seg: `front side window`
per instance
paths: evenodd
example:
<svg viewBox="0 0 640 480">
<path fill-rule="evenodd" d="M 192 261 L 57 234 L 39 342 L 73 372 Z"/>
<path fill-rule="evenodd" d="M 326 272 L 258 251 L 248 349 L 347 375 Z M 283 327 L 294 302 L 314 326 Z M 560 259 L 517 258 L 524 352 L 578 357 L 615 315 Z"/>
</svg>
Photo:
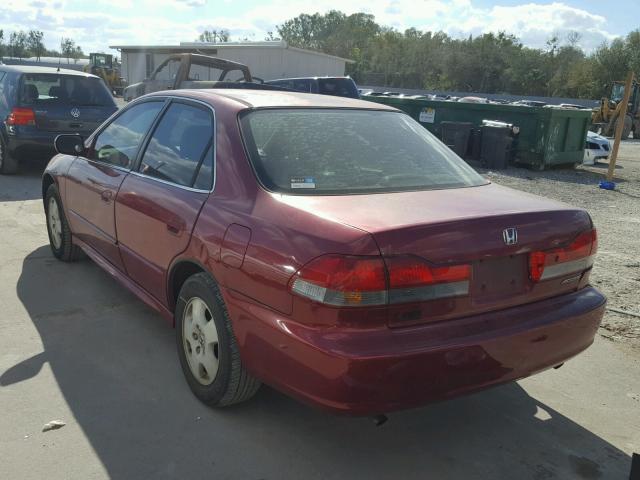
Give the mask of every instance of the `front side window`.
<svg viewBox="0 0 640 480">
<path fill-rule="evenodd" d="M 146 175 L 183 186 L 192 187 L 194 183 L 201 165 L 205 159 L 205 154 L 212 142 L 213 132 L 213 123 L 211 113 L 205 109 L 180 103 L 173 103 L 166 112 L 158 124 L 143 155 L 140 167 L 140 172 Z"/>
<path fill-rule="evenodd" d="M 164 104 L 161 100 L 155 102 L 146 102 L 132 106 L 112 121 L 96 138 L 92 149 L 89 154 L 89 158 L 112 165 L 129 168 L 136 156 L 143 139 Z"/>
<path fill-rule="evenodd" d="M 278 192 L 313 195 L 322 194 L 349 194 L 438 189 L 477 186 L 488 182 L 418 123 L 405 114 L 397 112 L 347 109 L 317 109 L 270 109 L 249 111 L 241 117 L 241 126 L 251 161 L 260 181 L 267 189 Z"/>
</svg>

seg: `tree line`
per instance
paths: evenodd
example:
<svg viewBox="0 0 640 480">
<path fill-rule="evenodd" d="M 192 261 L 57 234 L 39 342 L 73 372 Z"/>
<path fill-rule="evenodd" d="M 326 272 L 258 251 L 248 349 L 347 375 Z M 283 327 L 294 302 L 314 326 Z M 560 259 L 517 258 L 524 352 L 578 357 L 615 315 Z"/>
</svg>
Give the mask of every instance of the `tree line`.
<svg viewBox="0 0 640 480">
<path fill-rule="evenodd" d="M 69 64 L 71 58 L 75 63 L 79 59 L 85 56 L 80 46 L 76 44 L 74 40 L 70 38 L 62 38 L 59 50 L 54 49 L 50 50 L 45 47 L 44 42 L 44 35 L 42 31 L 35 30 L 23 31 L 14 31 L 9 34 L 0 28 L 0 60 L 6 56 L 20 59 L 34 57 L 39 61 L 44 56 L 66 58 Z"/>
<path fill-rule="evenodd" d="M 402 31 L 377 24 L 373 15 L 362 13 L 347 15 L 339 11 L 331 11 L 325 14 L 302 14 L 279 25 L 277 31 L 281 38 L 293 46 L 315 50 L 353 60 L 347 67 L 347 72 L 359 84 L 366 85 L 452 91 L 588 98 L 599 98 L 606 94 L 607 87 L 613 80 L 623 80 L 630 68 L 640 73 L 640 30 L 631 31 L 626 37 L 603 43 L 592 52 L 586 53 L 579 45 L 582 36 L 577 32 L 571 32 L 564 38 L 555 35 L 548 39 L 544 48 L 531 48 L 524 45 L 516 36 L 502 32 L 455 38 L 443 32 L 422 31 L 412 28 Z"/>
</svg>

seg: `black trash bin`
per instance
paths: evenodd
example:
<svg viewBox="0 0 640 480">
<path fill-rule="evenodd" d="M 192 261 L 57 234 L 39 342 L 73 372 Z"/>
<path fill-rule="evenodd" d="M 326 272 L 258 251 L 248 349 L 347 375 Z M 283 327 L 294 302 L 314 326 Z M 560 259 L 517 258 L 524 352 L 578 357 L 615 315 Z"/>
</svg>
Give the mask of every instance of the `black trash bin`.
<svg viewBox="0 0 640 480">
<path fill-rule="evenodd" d="M 488 168 L 497 169 L 502 169 L 507 168 L 513 156 L 515 138 L 518 132 L 518 127 L 506 123 L 494 121 L 490 121 L 484 120 L 481 129 L 481 140 L 480 157 L 482 164 Z"/>
<path fill-rule="evenodd" d="M 454 151 L 460 158 L 465 158 L 468 149 L 470 136 L 473 128 L 473 124 L 468 122 L 461 122 L 443 121 L 440 125 L 442 142 Z"/>
</svg>

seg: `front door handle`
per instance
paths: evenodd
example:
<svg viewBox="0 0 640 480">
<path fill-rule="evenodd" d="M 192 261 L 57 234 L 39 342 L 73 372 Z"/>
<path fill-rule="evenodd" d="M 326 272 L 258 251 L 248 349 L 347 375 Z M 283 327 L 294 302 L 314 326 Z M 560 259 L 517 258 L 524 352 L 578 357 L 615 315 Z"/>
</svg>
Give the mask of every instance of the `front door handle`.
<svg viewBox="0 0 640 480">
<path fill-rule="evenodd" d="M 113 194 L 114 193 L 110 190 L 103 190 L 101 193 L 101 199 L 106 202 L 108 203 L 112 200 Z"/>
<path fill-rule="evenodd" d="M 166 226 L 168 231 L 173 234 L 175 235 L 179 235 L 181 231 L 181 229 L 180 227 L 176 225 L 171 223 L 167 223 Z"/>
</svg>

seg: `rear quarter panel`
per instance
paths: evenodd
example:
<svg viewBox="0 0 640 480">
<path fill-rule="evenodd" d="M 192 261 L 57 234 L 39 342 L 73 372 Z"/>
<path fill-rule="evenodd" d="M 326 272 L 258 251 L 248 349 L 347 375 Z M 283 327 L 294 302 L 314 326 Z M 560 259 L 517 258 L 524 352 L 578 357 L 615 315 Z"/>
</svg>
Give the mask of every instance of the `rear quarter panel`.
<svg viewBox="0 0 640 480">
<path fill-rule="evenodd" d="M 197 221 L 189 248 L 177 261 L 191 259 L 206 266 L 220 284 L 283 313 L 290 313 L 292 309 L 292 297 L 288 290 L 288 281 L 301 266 L 316 256 L 326 253 L 338 253 L 368 255 L 378 255 L 379 251 L 371 235 L 364 231 L 307 213 L 281 202 L 278 194 L 268 193 L 259 187 L 244 150 L 237 120 L 237 108 L 226 108 L 223 103 L 216 106 L 217 149 L 216 156 L 216 186 L 204 206 Z M 236 268 L 221 263 L 221 247 L 225 232 L 231 223 L 251 229 L 250 240 L 241 268 Z"/>
</svg>

